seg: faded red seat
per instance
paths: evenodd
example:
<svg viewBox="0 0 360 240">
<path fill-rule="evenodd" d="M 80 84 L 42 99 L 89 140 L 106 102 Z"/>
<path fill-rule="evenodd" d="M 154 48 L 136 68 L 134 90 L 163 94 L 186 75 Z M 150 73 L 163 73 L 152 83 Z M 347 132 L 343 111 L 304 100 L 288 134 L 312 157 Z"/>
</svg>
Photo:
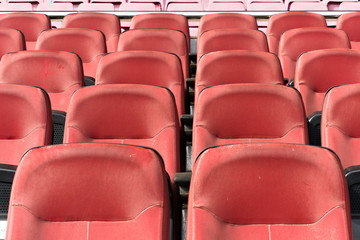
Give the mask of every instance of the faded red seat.
<svg viewBox="0 0 360 240">
<path fill-rule="evenodd" d="M 26 43 L 26 49 L 30 50 L 35 49 L 36 42 L 40 33 L 44 30 L 52 28 L 49 17 L 47 15 L 38 13 L 30 12 L 12 12 L 14 13 L 0 14 L 0 27 L 13 28 L 20 30 L 24 35 Z"/>
<path fill-rule="evenodd" d="M 83 13 L 79 13 L 69 14 L 65 16 L 62 25 L 63 28 L 86 28 L 98 30 L 104 33 L 106 41 L 107 52 L 115 52 L 117 49 L 118 40 L 121 30 L 121 26 L 119 18 L 116 15 L 104 13 L 90 12 Z"/>
<path fill-rule="evenodd" d="M 188 52 L 190 49 L 190 37 L 188 21 L 186 17 L 182 15 L 178 14 L 168 13 L 149 13 L 145 14 L 139 14 L 134 16 L 131 21 L 130 29 L 140 29 L 147 28 L 154 29 L 158 28 L 163 29 L 169 29 L 178 30 L 184 33 L 186 37 L 187 41 L 187 46 Z"/>
<path fill-rule="evenodd" d="M 141 238 L 145 235 L 150 239 L 169 240 L 169 197 L 166 173 L 160 156 L 151 149 L 135 146 L 129 146 L 117 144 L 81 143 L 83 144 L 74 144 L 58 145 L 32 149 L 24 155 L 15 176 L 12 192 L 6 237 L 9 240 L 21 239 L 25 240 L 67 238 L 80 239 L 84 238 L 99 239 L 128 239 Z"/>
<path fill-rule="evenodd" d="M 33 147 L 51 144 L 52 132 L 52 123 L 50 103 L 48 96 L 42 89 L 35 87 L 11 84 L 0 84 L 0 98 L 2 103 L 0 107 L 0 111 L 3 115 L 0 127 L 1 137 L 0 135 L 1 142 L 0 146 L 1 158 L 0 163 L 3 164 L 18 165 L 21 157 L 27 150 Z"/>
<path fill-rule="evenodd" d="M 360 48 L 360 34 L 358 30 L 357 29 L 358 24 L 360 24 L 360 13 L 358 12 L 352 12 L 354 13 L 349 13 L 343 14 L 337 19 L 337 23 L 336 28 L 344 30 L 347 34 L 350 40 L 351 44 L 351 48 L 359 50 Z"/>
<path fill-rule="evenodd" d="M 324 101 L 321 124 L 322 146 L 332 149 L 339 157 L 345 170 L 347 168 L 353 166 L 360 165 L 360 160 L 359 156 L 360 150 L 360 130 L 358 122 L 358 115 L 360 111 L 360 105 L 358 104 L 360 99 L 360 83 L 352 84 L 340 85 L 332 88 L 326 93 Z"/>
<path fill-rule="evenodd" d="M 256 20 L 254 16 L 246 14 L 234 13 L 229 13 L 223 12 L 221 13 L 208 14 L 203 16 L 202 16 L 199 23 L 198 32 L 198 37 L 204 32 L 209 30 L 218 29 L 229 28 L 250 29 L 257 30 L 258 28 Z"/>
<path fill-rule="evenodd" d="M 238 143 L 269 142 L 276 142 L 308 144 L 307 122 L 303 105 L 300 94 L 294 89 L 285 86 L 265 84 L 226 84 L 205 88 L 199 93 L 196 104 L 194 116 L 193 133 L 193 160 L 203 150 L 209 147 L 218 145 Z"/>
<path fill-rule="evenodd" d="M 348 194 L 345 177 L 338 157 L 328 149 L 305 145 L 270 143 L 256 143 L 220 146 L 207 149 L 198 156 L 192 176 L 189 196 L 187 230 L 187 240 L 205 239 L 209 240 L 216 239 L 320 239 L 325 240 L 332 239 L 351 240 L 352 236 Z"/>
<path fill-rule="evenodd" d="M 198 39 L 197 48 L 197 53 L 198 61 L 201 56 L 206 53 L 225 50 L 242 50 L 263 51 L 268 52 L 268 47 L 266 37 L 264 33 L 260 31 L 256 30 L 245 29 L 231 28 L 224 29 L 216 29 L 203 32 Z"/>
<path fill-rule="evenodd" d="M 106 52 L 106 47 L 105 38 L 103 33 L 97 30 L 92 29 L 76 28 L 63 28 L 59 29 L 55 29 L 44 31 L 40 34 L 36 47 L 37 50 L 50 50 L 67 51 L 77 53 L 80 57 L 82 61 L 84 70 L 84 75 L 90 77 L 95 78 L 97 66 L 101 58 Z"/>
<path fill-rule="evenodd" d="M 0 28 L 0 43 L 1 41 L 0 50 L 0 58 L 7 53 L 12 52 L 24 50 L 26 49 L 24 37 L 22 33 L 18 30 L 17 29 L 5 28 Z M 1 13 L 0 16 L 1 18 Z"/>
<path fill-rule="evenodd" d="M 78 90 L 73 94 L 67 114 L 65 126 L 64 143 L 89 142 L 106 142 L 132 144 L 150 147 L 158 151 L 164 160 L 166 169 L 172 180 L 175 173 L 180 171 L 179 146 L 179 124 L 174 98 L 169 90 L 161 87 L 135 84 L 110 84 L 106 85 L 99 85 L 82 88 Z"/>
<path fill-rule="evenodd" d="M 272 15 L 269 19 L 266 33 L 269 46 L 269 51 L 273 53 L 278 54 L 279 44 L 281 36 L 284 32 L 291 29 L 307 27 L 328 27 L 324 16 L 320 14 L 313 13 L 307 12 L 286 12 L 284 13 L 276 14 Z"/>
<path fill-rule="evenodd" d="M 304 102 L 306 113 L 308 116 L 317 111 L 321 111 L 325 93 L 332 87 L 338 85 L 354 83 L 360 83 L 360 73 L 358 69 L 360 68 L 360 52 L 348 49 L 328 49 L 326 50 L 320 50 L 308 52 L 301 55 L 298 60 L 296 67 L 296 73 L 294 81 L 294 84 L 301 94 Z"/>
<path fill-rule="evenodd" d="M 298 58 L 302 53 L 314 50 L 325 49 L 337 48 L 350 49 L 350 42 L 345 32 L 341 30 L 336 29 L 324 28 L 302 28 L 289 30 L 283 33 L 280 40 L 279 49 L 279 56 L 282 66 L 284 77 L 290 80 L 294 78 L 295 72 L 295 68 L 296 62 Z"/>
<path fill-rule="evenodd" d="M 176 54 L 181 60 L 184 77 L 187 78 L 189 77 L 189 54 L 187 48 L 187 42 L 185 34 L 181 31 L 169 29 L 133 29 L 125 32 L 120 35 L 118 47 L 118 51 L 139 50 L 146 50 L 168 52 Z"/>
<path fill-rule="evenodd" d="M 141 84 L 158 86 L 168 88 L 174 95 L 178 113 L 179 116 L 185 113 L 184 86 L 181 62 L 179 58 L 175 54 L 153 51 L 142 51 L 125 51 L 108 54 L 102 58 L 99 64 L 95 83 L 96 85 L 109 84 Z"/>
<path fill-rule="evenodd" d="M 31 51 L 25 51 L 9 53 L 3 56 L 0 66 L 0 83 L 6 83 L 26 85 L 37 86 L 43 88 L 49 95 L 51 102 L 52 109 L 66 112 L 72 93 L 77 89 L 83 86 L 83 75 L 81 61 L 79 57 L 74 53 L 58 51 L 35 50 Z"/>
<path fill-rule="evenodd" d="M 200 59 L 198 64 L 195 85 L 195 100 L 202 89 L 210 86 L 237 83 L 258 83 L 284 85 L 281 67 L 280 63 L 276 55 L 271 53 L 263 52 L 239 50 L 230 50 L 226 51 L 220 51 L 204 54 Z"/>
</svg>

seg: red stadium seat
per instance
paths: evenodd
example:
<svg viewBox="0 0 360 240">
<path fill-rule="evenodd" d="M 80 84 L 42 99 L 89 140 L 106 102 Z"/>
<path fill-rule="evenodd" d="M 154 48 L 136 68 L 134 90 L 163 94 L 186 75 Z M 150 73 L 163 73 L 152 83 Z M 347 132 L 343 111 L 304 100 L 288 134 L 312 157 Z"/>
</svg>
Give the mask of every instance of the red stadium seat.
<svg viewBox="0 0 360 240">
<path fill-rule="evenodd" d="M 1 138 L 0 151 L 2 156 L 0 164 L 18 165 L 21 157 L 27 150 L 33 147 L 51 144 L 52 132 L 52 122 L 50 104 L 48 96 L 42 89 L 34 87 L 20 85 L 6 84 L 1 84 L 0 91 L 0 98 L 2 103 L 0 107 L 0 111 L 3 115 L 0 126 Z"/>
<path fill-rule="evenodd" d="M 11 240 L 20 239 L 24 240 L 69 238 L 76 239 L 140 239 L 144 237 L 159 240 L 169 240 L 169 195 L 166 175 L 161 157 L 151 149 L 139 147 L 114 144 L 87 144 L 83 143 L 51 146 L 33 149 L 24 155 L 15 176 L 11 199 L 6 239 Z"/>
<path fill-rule="evenodd" d="M 348 49 L 329 49 L 325 50 L 320 50 L 308 52 L 301 55 L 298 60 L 296 67 L 296 73 L 294 81 L 294 84 L 301 94 L 304 102 L 306 113 L 309 117 L 314 112 L 322 110 L 323 98 L 328 89 L 334 86 L 339 85 L 353 83 L 360 83 L 360 74 L 359 70 L 360 66 L 360 52 Z"/>
<path fill-rule="evenodd" d="M 104 13 L 90 12 L 88 13 L 79 13 L 69 14 L 65 16 L 62 25 L 63 28 L 88 28 L 98 30 L 104 33 L 106 41 L 107 52 L 113 52 L 117 50 L 118 39 L 121 31 L 121 26 L 119 18 L 115 15 Z"/>
<path fill-rule="evenodd" d="M 358 69 L 360 66 L 360 53 L 355 50 L 345 49 L 329 49 L 325 50 L 318 50 L 305 53 L 300 56 L 297 63 L 294 84 L 301 94 L 304 102 L 306 113 L 309 119 L 309 125 L 311 144 L 317 145 L 321 144 L 320 132 L 321 112 L 325 93 L 333 86 L 352 83 L 360 83 L 360 73 Z"/>
<path fill-rule="evenodd" d="M 77 53 L 80 57 L 83 63 L 84 75 L 90 77 L 95 78 L 97 66 L 101 58 L 106 52 L 106 47 L 105 38 L 103 33 L 97 30 L 92 29 L 76 28 L 63 28 L 61 29 L 55 29 L 43 31 L 39 37 L 36 47 L 37 50 L 50 50 L 67 51 Z"/>
<path fill-rule="evenodd" d="M 83 86 L 83 75 L 81 61 L 79 57 L 76 54 L 68 52 L 39 50 L 35 50 L 31 51 L 25 51 L 9 53 L 3 56 L 0 66 L 0 83 L 5 83 L 27 85 L 42 87 L 49 95 L 51 102 L 52 109 L 55 110 L 66 111 L 72 94 L 75 90 Z"/>
<path fill-rule="evenodd" d="M 218 29 L 229 28 L 250 29 L 257 30 L 258 28 L 256 20 L 254 16 L 245 14 L 235 13 L 226 13 L 222 12 L 224 13 L 219 13 L 209 14 L 202 16 L 199 23 L 198 32 L 198 37 L 204 32 L 209 30 Z"/>
<path fill-rule="evenodd" d="M 109 84 L 141 84 L 158 86 L 168 88 L 174 95 L 179 116 L 185 113 L 184 86 L 181 62 L 179 58 L 175 55 L 170 53 L 151 51 L 142 51 L 125 51 L 108 54 L 102 58 L 99 64 L 95 83 L 96 85 Z"/>
<path fill-rule="evenodd" d="M 297 28 L 308 27 L 328 27 L 324 16 L 319 14 L 306 12 L 287 12 L 285 13 L 275 14 L 270 17 L 268 23 L 267 31 L 266 33 L 268 41 L 269 47 L 269 51 L 273 53 L 278 54 L 278 50 L 280 38 L 283 33 L 288 30 Z"/>
<path fill-rule="evenodd" d="M 305 145 L 264 143 L 256 144 L 241 144 L 220 146 L 207 149 L 198 156 L 192 176 L 189 196 L 187 230 L 187 240 L 208 239 L 290 239 L 294 240 L 313 239 L 330 240 L 328 239 L 348 240 L 352 239 L 348 193 L 345 179 L 339 159 L 335 154 L 327 149 Z"/>
<path fill-rule="evenodd" d="M 344 30 L 347 34 L 350 40 L 351 44 L 351 48 L 359 50 L 360 48 L 360 33 L 357 28 L 358 24 L 360 24 L 360 13 L 358 12 L 352 12 L 354 13 L 350 13 L 342 14 L 338 19 L 336 28 Z"/>
<path fill-rule="evenodd" d="M 163 157 L 166 169 L 172 180 L 175 173 L 180 171 L 179 148 L 179 130 L 177 113 L 174 99 L 171 93 L 166 88 L 145 85 L 131 84 L 110 84 L 106 85 L 99 85 L 87 87 L 77 90 L 73 95 L 68 109 L 65 126 L 64 143 L 89 142 L 106 142 L 132 144 L 150 147 L 155 149 Z"/>
<path fill-rule="evenodd" d="M 300 94 L 295 90 L 286 86 L 258 84 L 228 84 L 209 87 L 204 89 L 199 93 L 195 108 L 193 134 L 193 161 L 200 152 L 206 148 L 217 145 L 240 143 L 265 142 L 278 142 L 308 144 L 307 122 L 304 109 Z"/>
<path fill-rule="evenodd" d="M 146 14 L 142 14 L 136 15 L 132 18 L 131 22 L 130 29 L 137 29 L 150 28 L 154 29 L 159 28 L 164 29 L 162 28 L 169 29 L 178 30 L 184 33 L 186 37 L 187 41 L 187 47 L 189 52 L 190 48 L 190 37 L 188 21 L 186 17 L 182 15 L 178 14 L 166 13 L 150 13 Z"/>
<path fill-rule="evenodd" d="M 229 28 L 224 29 L 216 29 L 207 31 L 202 33 L 198 39 L 197 48 L 197 53 L 198 61 L 201 56 L 206 53 L 225 50 L 244 50 L 263 51 L 268 52 L 268 47 L 266 37 L 264 33 L 260 31 L 247 29 Z"/>
<path fill-rule="evenodd" d="M 301 28 L 299 29 L 294 29 L 286 31 L 282 36 L 280 41 L 279 48 L 279 56 L 282 66 L 284 77 L 290 80 L 294 78 L 295 72 L 295 67 L 297 59 L 302 53 L 309 51 L 321 49 L 341 48 L 346 49 L 350 49 L 350 42 L 345 32 L 341 30 L 336 29 L 324 28 Z"/>
<path fill-rule="evenodd" d="M 35 49 L 35 45 L 39 35 L 42 31 L 51 28 L 50 20 L 48 16 L 44 14 L 37 13 L 31 12 L 13 12 L 15 13 L 0 14 L 0 27 L 13 28 L 20 30 L 24 34 L 26 43 L 26 49 L 29 50 Z"/>
<path fill-rule="evenodd" d="M 335 151 L 335 152 L 340 158 L 344 169 L 348 168 L 352 166 L 360 165 L 359 155 L 360 151 L 359 144 L 360 146 L 359 136 L 360 130 L 358 122 L 358 117 L 360 110 L 359 99 L 360 101 L 360 84 L 347 84 L 334 87 L 329 90 L 325 96 L 323 110 L 321 125 L 322 146 L 327 147 Z"/>
<path fill-rule="evenodd" d="M 187 43 L 185 34 L 181 31 L 168 29 L 133 29 L 125 32 L 120 35 L 118 47 L 118 51 L 139 50 L 143 50 L 160 51 L 174 53 L 181 59 L 184 76 L 185 78 L 189 78 L 189 54 L 187 48 Z"/>
<path fill-rule="evenodd" d="M 276 55 L 270 53 L 253 51 L 237 50 L 229 50 L 227 51 L 220 51 L 204 54 L 200 59 L 198 64 L 195 85 L 195 100 L 201 91 L 201 90 L 207 87 L 218 85 L 238 83 L 259 83 L 283 85 L 284 84 L 281 67 L 280 63 Z"/>
<path fill-rule="evenodd" d="M 7 53 L 12 52 L 24 50 L 26 49 L 24 37 L 22 33 L 18 30 L 10 28 L 1 28 L 0 26 L 0 43 L 1 41 L 0 50 L 0 58 Z M 0 16 L 1 18 L 1 13 Z"/>
</svg>

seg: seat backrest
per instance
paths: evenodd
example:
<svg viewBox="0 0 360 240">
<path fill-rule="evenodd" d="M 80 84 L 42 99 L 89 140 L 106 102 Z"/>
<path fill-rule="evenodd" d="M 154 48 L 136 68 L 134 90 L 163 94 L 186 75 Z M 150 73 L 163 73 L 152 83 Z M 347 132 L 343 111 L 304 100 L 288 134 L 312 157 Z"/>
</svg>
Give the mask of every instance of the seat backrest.
<svg viewBox="0 0 360 240">
<path fill-rule="evenodd" d="M 337 48 L 350 49 L 350 42 L 347 35 L 344 31 L 338 29 L 322 28 L 300 28 L 286 31 L 281 37 L 279 48 L 279 56 L 282 66 L 284 77 L 290 80 L 294 78 L 295 72 L 295 68 L 296 62 L 301 53 L 314 50 L 325 49 Z"/>
<path fill-rule="evenodd" d="M 268 52 L 268 47 L 266 37 L 264 33 L 260 31 L 256 30 L 245 29 L 229 28 L 224 29 L 216 29 L 207 31 L 202 33 L 202 35 L 198 38 L 197 49 L 197 53 L 198 61 L 203 54 L 211 52 L 226 50 L 242 50 L 263 51 Z"/>
<path fill-rule="evenodd" d="M 170 91 L 162 87 L 134 84 L 109 84 L 107 85 L 98 85 L 82 88 L 76 91 L 72 96 L 66 117 L 64 137 L 64 143 L 89 142 L 103 142 L 122 143 L 139 145 L 153 148 L 160 153 L 164 160 L 166 169 L 173 180 L 174 173 L 179 171 L 180 167 L 179 156 L 179 133 L 178 118 L 174 98 Z"/>
<path fill-rule="evenodd" d="M 134 29 L 125 32 L 120 35 L 118 47 L 118 51 L 137 50 L 146 50 L 168 52 L 176 54 L 181 60 L 184 75 L 185 79 L 189 77 L 189 63 L 186 37 L 183 32 L 177 30 L 167 29 Z"/>
<path fill-rule="evenodd" d="M 2 103 L 0 106 L 0 110 L 2 117 L 0 127 L 0 142 L 1 164 L 18 165 L 21 157 L 27 150 L 33 147 L 52 144 L 52 122 L 50 101 L 45 91 L 39 88 L 29 86 L 8 84 L 0 84 L 0 100 Z"/>
<path fill-rule="evenodd" d="M 348 240 L 352 239 L 350 212 L 347 185 L 339 159 L 335 154 L 327 149 L 306 145 L 270 143 L 260 143 L 256 144 L 241 144 L 222 146 L 207 149 L 198 156 L 192 176 L 189 195 L 187 230 L 187 240 L 206 239 L 290 239 L 335 239 Z"/>
<path fill-rule="evenodd" d="M 299 58 L 296 67 L 296 72 L 294 80 L 294 84 L 301 94 L 304 102 L 306 113 L 309 117 L 314 112 L 322 110 L 324 96 L 328 89 L 334 86 L 338 85 L 354 83 L 360 83 L 360 74 L 359 70 L 360 66 L 360 54 L 358 51 L 349 49 L 329 49 L 325 50 L 312 51 L 302 54 Z"/>
<path fill-rule="evenodd" d="M 359 160 L 360 130 L 358 122 L 358 116 L 360 111 L 360 107 L 359 103 L 360 99 L 360 84 L 348 84 L 334 87 L 329 90 L 325 96 L 324 101 L 321 123 L 321 132 L 322 146 L 327 147 L 336 152 L 340 158 L 344 169 L 360 164 Z"/>
<path fill-rule="evenodd" d="M 184 85 L 181 62 L 179 58 L 174 54 L 164 52 L 135 50 L 133 51 L 125 51 L 108 54 L 102 58 L 99 64 L 95 84 L 99 85 L 104 84 L 141 84 L 158 86 L 167 88 L 174 94 L 179 116 L 185 113 Z"/>
<path fill-rule="evenodd" d="M 193 131 L 193 159 L 205 148 L 218 145 L 238 143 L 261 142 L 278 142 L 308 144 L 307 122 L 303 105 L 300 94 L 294 89 L 279 85 L 251 84 L 228 84 L 209 87 L 204 89 L 199 93 L 195 109 Z"/>
<path fill-rule="evenodd" d="M 98 239 L 105 237 L 107 239 L 139 239 L 146 235 L 152 239 L 169 239 L 169 196 L 166 175 L 161 158 L 157 153 L 150 149 L 139 147 L 114 144 L 105 144 L 84 143 L 78 144 L 57 145 L 32 149 L 24 155 L 15 175 L 11 198 L 6 238 L 10 240 L 21 239 L 25 240 L 36 239 L 50 239 L 71 237 L 77 239 L 89 238 Z"/>
<path fill-rule="evenodd" d="M 59 29 L 55 29 L 44 31 L 41 33 L 37 42 L 36 47 L 37 50 L 50 50 L 67 51 L 77 53 L 80 57 L 83 63 L 84 75 L 89 76 L 95 78 L 96 74 L 97 65 L 101 58 L 106 52 L 106 46 L 104 34 L 100 31 L 92 29 L 78 28 L 63 28 Z"/>
<path fill-rule="evenodd" d="M 273 53 L 278 54 L 279 44 L 281 35 L 286 31 L 291 29 L 307 27 L 328 27 L 324 16 L 320 14 L 313 13 L 307 12 L 286 12 L 272 15 L 269 19 L 268 24 L 267 31 L 266 33 L 269 46 L 269 51 Z"/>
<path fill-rule="evenodd" d="M 198 32 L 198 38 L 204 32 L 209 30 L 218 29 L 229 28 L 250 29 L 257 30 L 258 26 L 255 17 L 251 15 L 238 13 L 229 13 L 224 12 L 220 13 L 209 14 L 202 16 L 199 23 Z"/>
<path fill-rule="evenodd" d="M 18 30 L 17 29 L 5 28 L 0 27 L 0 43 L 1 41 L 0 50 L 0 59 L 6 53 L 18 51 L 25 50 L 26 48 L 24 37 L 22 33 Z"/>
<path fill-rule="evenodd" d="M 351 44 L 351 48 L 354 49 L 359 50 L 360 48 L 360 34 L 358 30 L 356 28 L 360 23 L 360 13 L 358 12 L 355 12 L 351 13 L 347 13 L 343 14 L 337 19 L 337 23 L 336 28 L 344 30 L 347 34 L 350 40 Z"/>
<path fill-rule="evenodd" d="M 210 86 L 237 83 L 259 83 L 283 85 L 284 84 L 281 67 L 280 63 L 276 55 L 267 52 L 263 52 L 240 50 L 229 50 L 225 51 L 220 51 L 204 54 L 200 59 L 197 68 L 195 87 L 195 100 L 198 94 L 202 89 Z"/>
<path fill-rule="evenodd" d="M 1 61 L 0 68 L 0 83 L 5 83 L 27 85 L 42 87 L 49 95 L 52 109 L 55 110 L 66 111 L 70 100 L 71 94 L 78 88 L 83 86 L 83 78 L 82 64 L 80 58 L 74 53 L 59 51 L 34 50 L 30 51 L 24 51 L 9 53 L 4 55 Z"/>
<path fill-rule="evenodd" d="M 14 12 L 12 13 L 0 14 L 0 27 L 13 28 L 20 30 L 24 35 L 26 43 L 26 49 L 29 50 L 35 49 L 36 42 L 39 35 L 43 30 L 50 29 L 51 27 L 50 19 L 47 15 L 38 13 L 30 12 Z"/>
<path fill-rule="evenodd" d="M 63 20 L 62 27 L 65 28 L 86 28 L 98 30 L 104 33 L 106 41 L 107 52 L 116 52 L 117 48 L 118 39 L 121 31 L 121 24 L 119 18 L 115 15 L 106 13 L 88 12 L 84 12 L 80 13 L 75 13 L 66 15 Z"/>
<path fill-rule="evenodd" d="M 190 49 L 190 37 L 188 19 L 184 16 L 179 14 L 167 13 L 148 13 L 146 14 L 139 14 L 134 16 L 131 21 L 130 29 L 137 29 L 148 28 L 153 29 L 160 28 L 178 30 L 184 33 L 186 37 L 187 41 L 187 46 L 188 52 Z"/>
</svg>

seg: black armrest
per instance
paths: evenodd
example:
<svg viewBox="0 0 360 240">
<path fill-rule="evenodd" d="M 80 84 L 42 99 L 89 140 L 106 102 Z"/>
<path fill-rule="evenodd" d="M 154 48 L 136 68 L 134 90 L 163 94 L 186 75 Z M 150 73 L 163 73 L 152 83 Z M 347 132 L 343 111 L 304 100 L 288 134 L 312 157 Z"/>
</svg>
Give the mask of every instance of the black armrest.
<svg viewBox="0 0 360 240">
<path fill-rule="evenodd" d="M 89 76 L 85 76 L 84 78 L 84 82 L 85 86 L 90 86 L 95 85 L 95 79 L 94 78 Z"/>
<path fill-rule="evenodd" d="M 292 79 L 292 80 L 288 82 L 288 86 L 294 88 L 294 79 Z"/>
<path fill-rule="evenodd" d="M 187 114 L 183 114 L 185 115 L 181 115 L 180 118 L 182 126 L 183 126 L 185 139 L 186 143 L 191 144 L 192 140 L 192 131 L 193 119 L 193 115 Z"/>
<path fill-rule="evenodd" d="M 52 111 L 53 125 L 53 144 L 62 144 L 63 142 L 64 129 L 66 117 L 66 113 L 62 111 L 54 110 Z"/>
<path fill-rule="evenodd" d="M 13 181 L 15 173 L 17 166 L 4 164 L 0 164 L 0 220 L 6 220 L 7 218 L 8 208 L 10 199 L 10 195 Z"/>
<path fill-rule="evenodd" d="M 176 173 L 174 179 L 175 184 L 181 187 L 185 187 L 189 188 L 192 174 L 192 172 L 178 172 L 180 173 Z"/>
<path fill-rule="evenodd" d="M 352 217 L 359 218 L 360 216 L 360 166 L 358 165 L 356 166 L 352 166 L 346 169 L 345 170 L 345 176 L 347 180 L 348 187 L 350 199 L 351 215 Z"/>
<path fill-rule="evenodd" d="M 186 82 L 188 89 L 190 89 L 188 88 L 194 89 L 195 85 L 195 78 L 186 78 Z"/>
<path fill-rule="evenodd" d="M 321 119 L 322 113 L 321 111 L 317 111 L 310 115 L 308 119 L 308 123 L 309 141 L 310 145 L 321 146 L 321 129 L 320 131 L 321 123 Z"/>
</svg>

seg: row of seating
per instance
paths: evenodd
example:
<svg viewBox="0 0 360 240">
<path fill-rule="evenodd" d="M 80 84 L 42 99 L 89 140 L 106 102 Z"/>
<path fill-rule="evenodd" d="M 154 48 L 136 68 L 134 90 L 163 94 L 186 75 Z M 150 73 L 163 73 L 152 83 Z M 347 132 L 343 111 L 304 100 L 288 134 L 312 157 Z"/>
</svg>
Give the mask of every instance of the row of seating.
<svg viewBox="0 0 360 240">
<path fill-rule="evenodd" d="M 346 182 L 338 157 L 328 149 L 305 145 L 263 143 L 259 144 L 240 144 L 219 146 L 206 149 L 197 158 L 190 187 L 187 228 L 187 240 L 227 238 L 231 239 L 245 238 L 253 239 L 352 239 L 349 204 Z M 100 143 L 78 143 L 43 147 L 31 149 L 23 156 L 15 176 L 10 205 L 6 240 L 21 239 L 25 240 L 69 237 L 79 239 L 85 238 L 94 239 L 142 239 L 143 237 L 162 240 L 169 239 L 171 210 L 165 172 L 161 156 L 151 149 L 137 146 Z"/>
<path fill-rule="evenodd" d="M 6 11 L 94 11 L 323 11 L 346 10 L 359 10 L 360 6 L 356 0 L 316 0 L 312 1 L 300 0 L 240 0 L 236 1 L 220 0 L 132 0 L 71 0 L 54 0 L 50 1 L 38 0 L 3 0 L 1 4 L 1 10 Z"/>
</svg>

